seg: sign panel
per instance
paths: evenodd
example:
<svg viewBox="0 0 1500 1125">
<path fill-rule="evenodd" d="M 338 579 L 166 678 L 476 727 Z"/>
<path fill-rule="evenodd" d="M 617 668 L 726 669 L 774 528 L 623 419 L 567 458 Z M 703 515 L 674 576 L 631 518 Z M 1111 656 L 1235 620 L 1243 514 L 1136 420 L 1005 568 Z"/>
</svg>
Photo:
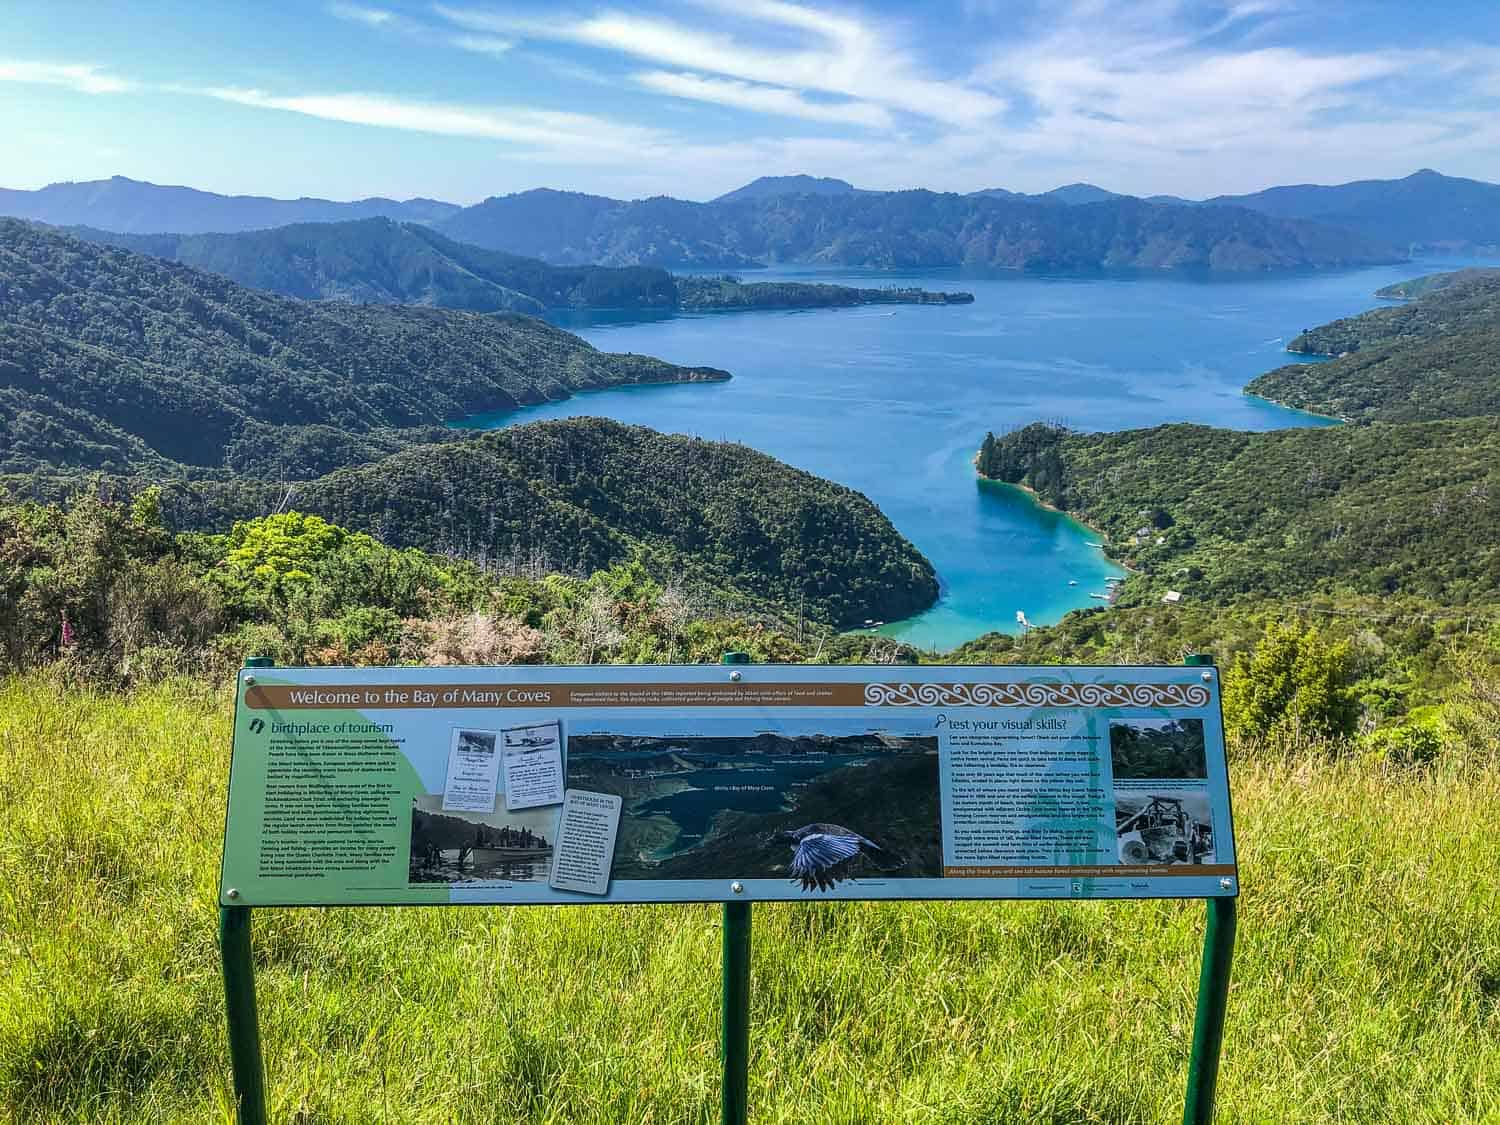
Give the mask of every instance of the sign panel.
<svg viewBox="0 0 1500 1125">
<path fill-rule="evenodd" d="M 221 890 L 222 903 L 248 905 L 649 902 L 874 899 L 1229 897 L 1238 892 L 1217 672 L 1198 667 L 738 666 L 253 669 L 242 672 L 236 712 Z"/>
</svg>

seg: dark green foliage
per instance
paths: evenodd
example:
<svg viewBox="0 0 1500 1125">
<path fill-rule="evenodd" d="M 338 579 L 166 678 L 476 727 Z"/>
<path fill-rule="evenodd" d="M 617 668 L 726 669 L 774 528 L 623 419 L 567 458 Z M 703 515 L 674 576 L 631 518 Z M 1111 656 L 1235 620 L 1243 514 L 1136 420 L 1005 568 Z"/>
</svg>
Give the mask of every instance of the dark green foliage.
<svg viewBox="0 0 1500 1125">
<path fill-rule="evenodd" d="M 1494 276 L 1500 271 L 1492 268 L 1466 268 L 1460 270 L 1430 275 L 1386 286 L 1376 291 L 1376 297 L 1395 300 L 1412 300 L 1441 290 Z"/>
<path fill-rule="evenodd" d="M 193 568 L 183 563 L 173 537 L 161 526 L 158 495 L 146 492 L 132 505 L 110 501 L 101 491 L 83 491 L 68 509 L 36 504 L 0 507 L 0 667 L 25 666 L 61 656 L 82 661 L 93 668 L 122 669 L 154 647 L 198 648 L 207 644 L 222 625 L 222 609 L 216 592 Z"/>
<path fill-rule="evenodd" d="M 557 267 L 536 260 L 456 242 L 421 224 L 374 218 L 340 223 L 305 223 L 266 230 L 226 234 L 120 234 L 80 226 L 67 231 L 84 239 L 166 259 L 222 275 L 239 284 L 292 297 L 384 304 L 413 304 L 480 312 L 509 311 L 538 314 L 551 307 L 665 308 L 677 302 L 673 280 L 664 270 L 635 267 L 615 269 L 592 266 Z"/>
<path fill-rule="evenodd" d="M 996 440 L 993 433 L 987 433 L 976 460 L 976 469 L 983 477 L 1028 487 L 1048 503 L 1058 507 L 1066 507 L 1068 498 L 1068 477 L 1061 450 L 1068 430 L 1046 423 L 1033 423 Z"/>
<path fill-rule="evenodd" d="M 1355 422 L 1408 421 L 1500 414 L 1500 271 L 1465 271 L 1464 275 L 1437 275 L 1408 284 L 1426 284 L 1421 297 L 1401 306 L 1378 309 L 1306 331 L 1293 340 L 1288 350 L 1341 356 L 1327 363 L 1288 365 L 1259 377 L 1246 386 L 1248 392 L 1296 407 L 1339 416 Z"/>
<path fill-rule="evenodd" d="M 712 591 L 729 607 L 775 607 L 784 615 L 835 624 L 907 617 L 935 601 L 938 586 L 930 564 L 862 494 L 781 464 L 745 446 L 704 441 L 591 418 L 510 427 L 455 443 L 418 448 L 296 486 L 292 504 L 391 543 L 451 553 L 510 570 L 536 564 L 547 570 L 586 574 L 643 553 L 655 574 L 676 577 L 693 590 Z M 169 508 L 178 520 L 216 527 L 229 517 L 270 506 L 282 498 L 271 486 L 205 483 L 169 491 Z"/>
<path fill-rule="evenodd" d="M 915 288 L 857 288 L 833 285 L 788 282 L 746 283 L 730 274 L 719 277 L 681 277 L 676 279 L 679 307 L 690 310 L 765 308 L 796 308 L 841 307 L 872 304 L 955 304 L 972 303 L 974 295 L 964 292 L 933 292 Z"/>
<path fill-rule="evenodd" d="M 574 193 L 539 190 L 485 200 L 438 225 L 445 234 L 468 242 L 558 262 L 738 268 L 756 261 L 812 261 L 883 268 L 959 265 L 1048 270 L 1175 270 L 1244 271 L 1398 261 L 1404 255 L 1384 241 L 1311 223 L 1283 220 L 1241 208 L 1170 206 L 1125 197 L 1076 206 L 1034 200 L 920 191 L 778 195 L 703 204 L 661 197 L 628 202 Z"/>
<path fill-rule="evenodd" d="M 784 465 L 745 446 L 708 442 L 592 418 L 526 425 L 407 450 L 375 462 L 292 485 L 245 479 L 170 481 L 160 491 L 159 508 L 175 527 L 213 531 L 284 508 L 309 513 L 397 547 L 419 547 L 505 573 L 586 575 L 638 559 L 659 583 L 684 589 L 701 608 L 697 616 L 768 615 L 785 622 L 846 626 L 873 617 L 894 621 L 928 607 L 938 594 L 932 565 L 861 494 Z M 239 587 L 216 587 L 231 610 L 255 602 L 268 620 L 280 620 L 276 606 L 311 619 L 330 618 L 358 604 L 360 588 L 385 589 L 371 565 L 339 562 L 347 580 L 318 574 L 319 599 L 294 608 L 282 583 L 256 596 Z M 65 498 L 77 487 L 76 477 L 13 479 L 13 491 L 47 499 Z M 416 594 L 380 594 L 376 604 L 399 615 L 427 614 Z M 401 578 L 401 589 L 432 588 L 433 581 Z M 395 574 L 399 559 L 379 564 Z M 198 554 L 205 569 L 218 564 Z"/>
<path fill-rule="evenodd" d="M 187 671 L 222 677 L 253 652 L 290 664 L 586 662 L 706 662 L 732 649 L 766 662 L 803 661 L 810 650 L 776 628 L 722 613 L 706 600 L 653 580 L 637 560 L 578 578 L 540 573 L 502 575 L 453 558 L 391 547 L 298 511 L 236 523 L 227 534 L 168 533 L 162 525 L 161 496 L 151 489 L 126 504 L 91 487 L 65 507 L 35 503 L 0 507 L 0 671 L 53 662 L 77 678 L 106 685 L 143 682 Z"/>
<path fill-rule="evenodd" d="M 353 435 L 438 424 L 466 415 L 566 397 L 577 390 L 633 383 L 726 379 L 727 373 L 707 368 L 682 368 L 643 356 L 603 354 L 562 330 L 516 314 L 484 316 L 445 310 L 309 303 L 264 294 L 188 268 L 80 241 L 21 222 L 0 221 L 0 472 L 22 472 L 45 466 L 160 472 L 167 461 L 216 468 L 241 438 L 259 450 L 238 468 L 266 469 L 265 434 L 246 429 L 256 423 L 280 426 L 331 426 Z M 292 461 L 321 468 L 333 457 L 295 448 Z"/>
<path fill-rule="evenodd" d="M 1349 687 L 1351 655 L 1348 641 L 1328 643 L 1317 630 L 1270 625 L 1251 655 L 1239 654 L 1225 678 L 1223 704 L 1225 726 L 1232 733 L 1245 740 L 1276 738 L 1294 744 L 1303 740 L 1352 735 L 1359 708 Z"/>
<path fill-rule="evenodd" d="M 1069 434 L 1035 425 L 997 440 L 993 458 L 1006 479 L 1037 489 L 1043 500 L 1067 509 L 1105 532 L 1111 553 L 1143 573 L 1125 584 L 1125 603 L 1158 600 L 1168 588 L 1219 604 L 1247 597 L 1296 596 L 1316 591 L 1418 595 L 1452 605 L 1493 603 L 1500 585 L 1500 418 L 1475 418 L 1449 422 L 1294 430 L 1252 434 L 1182 424 L 1111 434 Z"/>
<path fill-rule="evenodd" d="M 1122 721 L 1111 721 L 1109 731 L 1112 774 L 1115 779 L 1181 779 L 1206 777 L 1206 754 L 1204 728 L 1201 720 L 1172 720 L 1158 727 Z"/>
</svg>

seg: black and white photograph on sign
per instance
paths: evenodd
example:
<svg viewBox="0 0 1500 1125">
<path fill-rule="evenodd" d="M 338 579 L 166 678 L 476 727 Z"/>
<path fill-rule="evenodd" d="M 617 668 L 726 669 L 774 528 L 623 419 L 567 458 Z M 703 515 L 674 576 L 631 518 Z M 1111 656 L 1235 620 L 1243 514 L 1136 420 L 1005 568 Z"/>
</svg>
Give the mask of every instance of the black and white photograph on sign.
<svg viewBox="0 0 1500 1125">
<path fill-rule="evenodd" d="M 809 891 L 825 891 L 848 879 L 929 878 L 943 874 L 937 738 L 852 729 L 848 731 L 770 732 L 739 736 L 671 735 L 646 733 L 570 733 L 567 765 L 568 787 L 620 795 L 624 803 L 612 870 L 616 880 L 783 878 Z"/>
<path fill-rule="evenodd" d="M 555 809 L 513 813 L 444 810 L 442 794 L 429 794 L 412 799 L 408 882 L 457 884 L 492 881 L 545 882 L 551 864 L 557 815 Z"/>
<path fill-rule="evenodd" d="M 1117 780 L 1204 779 L 1207 775 L 1207 758 L 1203 720 L 1198 718 L 1176 719 L 1132 719 L 1114 719 L 1110 723 L 1110 748 L 1113 777 Z"/>
<path fill-rule="evenodd" d="M 1207 794 L 1191 793 L 1161 794 L 1116 794 L 1115 811 L 1118 856 L 1121 863 L 1136 865 L 1206 864 L 1216 862 L 1210 802 Z"/>
<path fill-rule="evenodd" d="M 498 733 L 494 731 L 452 728 L 442 807 L 446 811 L 493 812 L 499 784 L 500 755 L 497 748 Z"/>
<path fill-rule="evenodd" d="M 509 728 L 502 731 L 505 802 L 507 809 L 514 810 L 562 803 L 564 796 L 561 723 L 554 721 Z"/>
</svg>

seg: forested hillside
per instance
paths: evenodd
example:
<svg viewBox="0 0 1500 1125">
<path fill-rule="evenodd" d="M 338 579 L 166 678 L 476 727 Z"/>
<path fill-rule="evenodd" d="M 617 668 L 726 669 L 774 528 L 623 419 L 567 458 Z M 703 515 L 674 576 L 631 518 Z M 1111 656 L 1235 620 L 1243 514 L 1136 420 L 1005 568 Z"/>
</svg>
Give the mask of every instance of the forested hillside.
<svg viewBox="0 0 1500 1125">
<path fill-rule="evenodd" d="M 626 384 L 728 379 L 719 369 L 680 367 L 642 356 L 601 353 L 576 337 L 526 316 L 470 314 L 446 310 L 310 303 L 266 294 L 184 266 L 96 245 L 10 219 L 0 222 L 0 472 L 25 472 L 37 468 L 90 468 L 115 472 L 164 471 L 170 463 L 276 473 L 280 465 L 255 451 L 338 449 L 403 428 L 430 427 L 471 414 L 566 397 L 577 390 Z M 316 461 L 303 468 L 326 471 L 329 461 Z"/>
<path fill-rule="evenodd" d="M 1124 603 L 1158 600 L 1169 587 L 1195 600 L 1224 603 L 1248 597 L 1295 597 L 1318 591 L 1417 595 L 1451 605 L 1500 603 L 1500 419 L 1487 417 L 1433 423 L 1287 430 L 1253 434 L 1186 424 L 1104 434 L 1072 433 L 1039 423 L 986 442 L 977 466 L 985 476 L 1034 488 L 1045 501 L 1074 513 L 1102 531 L 1113 553 L 1142 574 L 1126 582 Z"/>
<path fill-rule="evenodd" d="M 1279 219 L 1241 208 L 1160 205 L 1124 197 L 1075 206 L 1033 200 L 919 191 L 755 196 L 734 201 L 699 204 L 663 197 L 629 202 L 571 193 L 540 190 L 486 200 L 438 224 L 444 233 L 464 241 L 562 263 L 738 267 L 753 261 L 812 262 L 885 268 L 963 265 L 1070 271 L 1196 269 L 1232 272 L 1398 261 L 1405 253 L 1378 239 L 1311 223 Z"/>
<path fill-rule="evenodd" d="M 455 443 L 410 449 L 380 461 L 340 471 L 296 487 L 288 503 L 399 546 L 415 546 L 505 566 L 539 565 L 546 570 L 586 574 L 644 552 L 653 574 L 677 576 L 695 591 L 721 593 L 726 603 L 762 608 L 773 603 L 784 613 L 843 626 L 909 616 L 935 601 L 938 587 L 931 565 L 864 496 L 786 465 L 745 446 L 712 442 L 596 419 L 577 419 L 505 428 Z M 269 510 L 278 497 L 278 488 L 237 483 L 200 485 L 168 493 L 168 510 L 185 526 L 221 527 L 231 518 Z"/>
<path fill-rule="evenodd" d="M 504 574 L 582 576 L 635 561 L 660 583 L 674 585 L 717 613 L 771 615 L 783 621 L 848 626 L 873 618 L 895 619 L 919 612 L 937 598 L 933 567 L 863 495 L 790 467 L 745 446 L 711 442 L 595 419 L 577 419 L 507 428 L 447 444 L 410 448 L 372 464 L 342 470 L 295 486 L 253 480 L 170 482 L 161 490 L 158 504 L 167 526 L 220 533 L 236 522 L 291 508 L 367 534 L 392 547 L 418 547 Z M 26 551 L 0 553 L 0 586 L 7 566 L 16 589 L 26 586 Z M 53 479 L 50 495 L 77 493 L 83 482 Z M 112 491 L 141 493 L 145 482 L 116 481 Z M 38 491 L 38 482 L 16 480 L 16 489 Z"/>
<path fill-rule="evenodd" d="M 1476 267 L 1425 276 L 1382 287 L 1374 294 L 1381 299 L 1412 300 L 1443 289 L 1500 274 L 1500 270 L 1484 267 Z"/>
<path fill-rule="evenodd" d="M 480 312 L 507 311 L 541 314 L 554 308 L 633 309 L 728 309 L 837 307 L 876 303 L 937 304 L 970 302 L 972 294 L 934 293 L 914 288 L 857 288 L 813 283 L 745 283 L 737 278 L 674 277 L 662 269 L 650 267 L 553 266 L 543 261 L 455 242 L 420 224 L 373 219 L 354 222 L 300 225 L 234 234 L 119 234 L 83 227 L 68 228 L 67 233 L 91 241 L 172 260 L 224 276 L 240 284 L 298 298 L 362 303 L 411 304 Z"/>
<path fill-rule="evenodd" d="M 1291 406 L 1358 421 L 1413 421 L 1500 414 L 1500 271 L 1465 271 L 1461 274 L 1432 276 L 1405 283 L 1421 296 L 1404 305 L 1381 308 L 1300 333 L 1288 346 L 1290 351 L 1337 356 L 1331 362 L 1287 365 L 1254 379 L 1246 391 Z"/>
<path fill-rule="evenodd" d="M 167 259 L 225 276 L 239 284 L 294 297 L 368 303 L 423 305 L 479 312 L 510 311 L 538 314 L 555 307 L 671 308 L 678 300 L 672 277 L 660 269 L 634 267 L 553 266 L 541 261 L 456 242 L 421 224 L 373 218 L 340 223 L 308 223 L 234 234 L 118 234 L 86 227 L 69 228 L 67 232 L 85 239 Z"/>
</svg>

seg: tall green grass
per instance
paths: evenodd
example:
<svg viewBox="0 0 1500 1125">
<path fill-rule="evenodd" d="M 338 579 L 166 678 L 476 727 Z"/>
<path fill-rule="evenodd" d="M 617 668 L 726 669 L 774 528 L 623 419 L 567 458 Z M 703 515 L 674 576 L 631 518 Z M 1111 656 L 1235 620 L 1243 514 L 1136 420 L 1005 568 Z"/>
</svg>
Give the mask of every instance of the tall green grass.
<svg viewBox="0 0 1500 1125">
<path fill-rule="evenodd" d="M 259 910 L 254 918 L 262 1028 L 274 1120 L 296 1122 L 700 1122 L 717 1114 L 718 914 L 710 907 Z M 0 683 L 0 1117 L 17 1121 L 196 1122 L 229 1120 L 232 1108 L 216 944 L 215 890 L 229 731 L 229 700 L 187 681 L 126 696 L 80 693 L 39 674 Z M 1160 1122 L 1180 1117 L 1204 910 L 1200 903 L 1073 903 L 766 905 L 755 910 L 751 1110 L 756 1122 Z M 1367 765 L 1239 762 L 1233 779 L 1244 893 L 1220 1089 L 1220 1120 L 1254 1122 L 1500 1122 L 1500 770 L 1394 775 Z"/>
</svg>

